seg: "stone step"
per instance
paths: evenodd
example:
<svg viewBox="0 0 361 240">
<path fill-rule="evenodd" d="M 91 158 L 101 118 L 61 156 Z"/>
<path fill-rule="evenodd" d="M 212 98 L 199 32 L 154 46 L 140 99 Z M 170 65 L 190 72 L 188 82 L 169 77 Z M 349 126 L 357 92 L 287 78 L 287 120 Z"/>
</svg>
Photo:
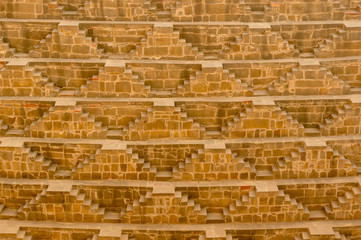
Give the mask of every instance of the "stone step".
<svg viewBox="0 0 361 240">
<path fill-rule="evenodd" d="M 327 219 L 327 217 L 325 211 L 321 210 L 312 210 L 314 211 L 310 211 L 309 221 L 310 220 L 314 221 L 319 220 L 323 220 Z"/>
<path fill-rule="evenodd" d="M 173 173 L 170 171 L 157 171 L 155 178 L 155 179 L 160 181 L 164 181 L 172 179 Z"/>
<path fill-rule="evenodd" d="M 11 137 L 23 137 L 24 135 L 24 130 L 18 129 L 11 129 L 6 132 L 6 136 Z"/>
<path fill-rule="evenodd" d="M 1 217 L 14 218 L 16 218 L 18 214 L 18 210 L 17 209 L 5 208 L 4 208 L 0 214 Z"/>
<path fill-rule="evenodd" d="M 260 180 L 273 179 L 273 176 L 272 171 L 268 170 L 257 170 L 256 173 L 256 179 Z"/>
<path fill-rule="evenodd" d="M 225 222 L 224 217 L 225 216 L 221 213 L 207 213 L 206 217 L 206 221 L 207 225 L 209 223 L 223 223 Z"/>
<path fill-rule="evenodd" d="M 71 171 L 69 170 L 57 170 L 55 173 L 55 178 L 60 179 L 66 179 L 71 177 Z"/>
<path fill-rule="evenodd" d="M 308 137 L 313 137 L 320 136 L 320 130 L 317 128 L 305 128 L 304 131 L 305 136 Z"/>
<path fill-rule="evenodd" d="M 119 222 L 120 220 L 120 214 L 116 212 L 113 212 L 105 211 L 104 216 L 104 221 L 109 222 Z"/>
<path fill-rule="evenodd" d="M 123 131 L 121 130 L 108 130 L 107 133 L 107 138 L 112 139 L 122 139 L 123 133 Z"/>
</svg>

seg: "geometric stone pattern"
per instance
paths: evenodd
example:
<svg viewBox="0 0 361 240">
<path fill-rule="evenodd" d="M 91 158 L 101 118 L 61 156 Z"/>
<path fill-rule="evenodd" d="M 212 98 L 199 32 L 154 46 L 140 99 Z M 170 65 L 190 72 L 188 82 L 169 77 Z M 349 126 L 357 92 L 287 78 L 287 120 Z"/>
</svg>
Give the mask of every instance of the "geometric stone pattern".
<svg viewBox="0 0 361 240">
<path fill-rule="evenodd" d="M 193 0 L 76 0 L 5 0 L 0 5 L 0 240 L 75 240 L 196 239 L 219 240 L 245 239 L 324 240 L 358 240 L 361 229 L 361 160 L 360 156 L 361 136 L 361 2 L 357 0 L 328 1 L 324 0 L 307 1 Z"/>
</svg>

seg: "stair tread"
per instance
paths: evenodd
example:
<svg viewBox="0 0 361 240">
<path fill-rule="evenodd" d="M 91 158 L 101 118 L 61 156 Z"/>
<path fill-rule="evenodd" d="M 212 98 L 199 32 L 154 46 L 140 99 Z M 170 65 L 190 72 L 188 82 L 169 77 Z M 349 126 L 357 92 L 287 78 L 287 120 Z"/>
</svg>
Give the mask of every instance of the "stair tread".
<svg viewBox="0 0 361 240">
<path fill-rule="evenodd" d="M 324 219 L 326 218 L 326 214 L 325 211 L 321 210 L 313 210 L 315 211 L 310 211 L 310 215 L 309 218 L 312 219 Z"/>
<path fill-rule="evenodd" d="M 18 211 L 17 209 L 5 208 L 1 213 L 0 215 L 4 216 L 15 217 L 17 216 Z"/>
<path fill-rule="evenodd" d="M 222 220 L 224 219 L 224 215 L 221 213 L 207 213 L 207 220 Z"/>
<path fill-rule="evenodd" d="M 105 212 L 104 215 L 104 219 L 111 220 L 119 220 L 120 218 L 120 214 L 116 212 Z"/>
</svg>

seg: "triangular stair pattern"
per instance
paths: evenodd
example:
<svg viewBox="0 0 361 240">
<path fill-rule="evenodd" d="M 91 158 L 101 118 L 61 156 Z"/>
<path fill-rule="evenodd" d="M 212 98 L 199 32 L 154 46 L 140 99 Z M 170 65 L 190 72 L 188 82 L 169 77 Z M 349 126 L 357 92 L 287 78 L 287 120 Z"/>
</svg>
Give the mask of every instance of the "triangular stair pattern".
<svg viewBox="0 0 361 240">
<path fill-rule="evenodd" d="M 360 130 L 358 127 L 360 123 L 361 119 L 356 108 L 355 108 L 353 103 L 347 103 L 338 107 L 335 112 L 328 114 L 328 117 L 324 118 L 322 122 L 318 126 L 319 131 L 321 136 L 339 135 L 352 134 L 360 134 Z M 344 127 L 347 126 L 347 128 Z"/>
<path fill-rule="evenodd" d="M 292 118 L 287 112 L 281 110 L 272 100 L 269 99 L 264 101 L 253 100 L 252 103 L 246 104 L 242 112 L 231 121 L 228 121 L 227 126 L 223 131 L 226 134 L 231 138 L 246 137 L 252 138 L 257 137 L 279 137 L 302 136 L 304 135 L 304 128 L 302 124 L 299 124 L 297 120 Z"/>
<path fill-rule="evenodd" d="M 198 51 L 198 47 L 192 47 L 192 43 L 186 43 L 185 40 L 180 38 L 180 33 L 175 31 L 172 23 L 163 23 L 157 22 L 153 27 L 153 31 L 149 31 L 144 39 L 142 39 L 140 45 L 137 45 L 136 48 L 129 53 L 132 59 L 166 59 L 199 60 L 203 59 L 203 53 Z"/>
<path fill-rule="evenodd" d="M 330 38 L 325 39 L 316 46 L 313 50 L 315 57 L 321 58 L 340 57 L 353 56 L 357 56 L 361 54 L 361 40 L 360 36 L 361 30 L 361 24 L 358 22 L 353 22 L 347 23 L 346 21 L 344 29 L 338 29 L 336 33 L 331 34 Z"/>
<path fill-rule="evenodd" d="M 219 58 L 229 60 L 248 60 L 271 59 L 277 59 L 298 57 L 299 51 L 295 49 L 293 45 L 288 43 L 288 41 L 283 39 L 279 33 L 271 31 L 271 26 L 266 23 L 252 23 L 254 24 L 249 24 L 249 28 L 247 32 L 243 32 L 241 36 L 236 38 L 227 46 L 219 53 Z"/>
<path fill-rule="evenodd" d="M 25 60 L 11 60 L 0 70 L 1 84 L 1 95 L 6 96 L 58 96 L 60 89 L 54 83 L 49 80 L 47 76 L 43 72 L 39 71 L 34 67 L 30 66 L 29 61 Z"/>
<path fill-rule="evenodd" d="M 20 219 L 33 220 L 37 219 L 61 221 L 73 221 L 79 218 L 87 217 L 87 222 L 120 222 L 120 215 L 118 212 L 118 218 L 115 218 L 116 212 L 109 212 L 104 209 L 106 208 L 101 207 L 79 189 L 73 187 L 66 183 L 60 182 L 49 186 L 29 201 L 19 208 L 18 215 Z M 55 209 L 60 210 L 64 214 L 55 214 Z M 45 211 L 45 209 L 49 209 L 49 206 L 52 206 L 53 212 L 49 211 Z M 72 211 L 74 208 L 79 209 L 79 213 Z"/>
<path fill-rule="evenodd" d="M 214 62 L 202 63 L 202 71 L 196 71 L 195 74 L 190 76 L 189 84 L 183 86 L 185 87 L 184 95 L 189 96 L 225 96 L 226 93 L 229 97 L 246 96 L 252 96 L 253 92 L 252 88 L 247 85 L 246 83 L 241 81 L 240 79 L 236 78 L 235 74 L 224 68 L 221 62 Z"/>
<path fill-rule="evenodd" d="M 198 139 L 202 137 L 205 131 L 200 127 L 198 123 L 193 122 L 193 119 L 189 118 L 186 113 L 182 112 L 180 107 L 175 107 L 173 100 L 166 102 L 154 102 L 154 106 L 147 109 L 147 111 L 142 113 L 134 122 L 130 122 L 128 127 L 124 128 L 122 132 L 123 140 L 137 140 L 158 139 L 162 138 L 183 139 Z"/>
<path fill-rule="evenodd" d="M 199 223 L 205 223 L 207 216 L 207 212 L 206 208 L 201 207 L 201 205 L 196 203 L 195 199 L 191 199 L 188 194 L 180 192 L 182 191 L 155 193 L 153 189 L 153 191 L 148 191 L 140 195 L 139 199 L 132 200 L 134 202 L 128 204 L 126 208 L 122 212 L 122 222 L 127 222 L 133 221 L 138 216 L 142 215 L 150 218 L 154 218 L 149 214 L 144 214 L 146 209 L 150 207 L 159 206 L 160 202 L 167 202 L 167 205 L 162 205 L 161 215 L 166 216 L 171 212 L 173 212 L 172 221 L 181 222 L 182 216 L 183 215 L 178 213 L 186 212 L 188 218 L 192 219 L 192 222 Z M 170 222 L 170 218 L 167 218 L 168 222 Z M 174 208 L 176 210 L 174 213 Z"/>
<path fill-rule="evenodd" d="M 268 92 L 272 95 L 333 95 L 350 94 L 350 86 L 342 80 L 333 74 L 324 67 L 322 67 L 318 61 L 312 60 L 304 60 L 299 62 L 299 66 L 291 69 L 293 70 L 287 73 L 283 76 L 278 79 L 268 86 Z"/>
<path fill-rule="evenodd" d="M 251 172 L 251 168 L 249 163 L 235 153 L 232 153 L 230 149 L 226 149 L 225 146 L 215 146 L 211 144 L 210 147 L 206 145 L 204 149 L 200 148 L 197 152 L 192 152 L 190 156 L 185 158 L 183 162 L 179 162 L 177 166 L 173 167 L 173 178 L 179 180 L 213 180 L 221 178 L 222 179 L 254 179 L 254 173 Z"/>
<path fill-rule="evenodd" d="M 138 75 L 134 74 L 130 68 L 127 68 L 125 62 L 121 61 L 107 60 L 104 68 L 100 68 L 98 75 L 94 75 L 87 83 L 81 86 L 81 92 L 83 96 L 90 97 L 144 97 L 150 94 L 150 87 L 145 85 L 144 81 L 140 80 Z"/>
<path fill-rule="evenodd" d="M 57 164 L 53 164 L 50 160 L 44 158 L 42 154 L 38 152 L 33 150 L 29 147 L 24 144 L 15 144 L 10 141 L 4 141 L 0 146 L 1 151 L 4 153 L 11 154 L 12 159 L 16 159 L 19 160 L 15 163 L 2 164 L 0 172 L 3 177 L 24 178 L 41 178 L 52 179 L 57 168 Z M 3 156 L 6 158 L 0 157 L 4 163 L 9 161 L 5 155 Z M 20 169 L 20 163 L 22 167 Z"/>
<path fill-rule="evenodd" d="M 43 117 L 33 122 L 30 126 L 28 134 L 31 137 L 49 137 L 54 138 L 58 137 L 67 138 L 105 138 L 107 133 L 107 127 L 103 127 L 101 122 L 95 121 L 95 117 L 89 113 L 85 113 L 82 111 L 82 107 L 76 106 L 76 102 L 64 102 L 57 104 L 56 102 L 55 106 L 49 108 L 49 111 L 44 113 Z"/>
<path fill-rule="evenodd" d="M 39 44 L 35 46 L 35 48 L 29 52 L 29 57 L 36 58 L 74 58 L 78 59 L 85 58 L 94 58 L 99 59 L 104 53 L 104 49 L 99 49 L 98 46 L 97 40 L 87 36 L 87 31 L 79 29 L 79 22 L 64 21 L 59 23 L 57 29 L 54 29 L 51 34 L 48 34 L 45 39 L 41 40 Z"/>
<path fill-rule="evenodd" d="M 283 158 L 277 161 L 278 177 L 287 178 L 311 178 L 330 177 L 334 177 L 355 176 L 357 169 L 355 165 L 351 161 L 347 159 L 340 153 L 324 143 L 324 146 L 314 146 L 310 145 L 308 146 L 304 145 L 299 147 Z M 322 171 L 320 171 L 319 166 L 323 166 Z"/>
<path fill-rule="evenodd" d="M 308 220 L 310 214 L 308 208 L 301 203 L 297 202 L 295 198 L 291 198 L 289 194 L 285 194 L 283 190 L 279 190 L 276 185 L 269 189 L 267 187 L 273 184 L 266 184 L 262 188 L 267 188 L 260 191 L 257 187 L 251 189 L 246 193 L 241 196 L 241 198 L 230 204 L 227 210 L 228 215 L 226 215 L 227 220 L 232 222 L 236 219 L 242 220 L 242 222 L 261 222 L 266 220 L 263 218 L 269 218 L 272 214 L 272 207 L 270 207 L 269 211 L 264 211 L 263 213 L 262 207 L 259 203 L 263 200 L 261 200 L 266 193 L 268 199 L 273 199 L 271 205 L 275 207 L 282 207 L 283 211 L 286 213 L 284 219 L 280 219 L 277 221 L 297 221 Z M 253 218 L 246 214 L 253 208 L 259 209 L 263 214 L 253 217 Z"/>
<path fill-rule="evenodd" d="M 359 184 L 358 186 L 352 187 L 341 194 L 337 194 L 337 199 L 334 200 L 330 202 L 330 205 L 326 205 L 324 208 L 328 218 L 332 220 L 337 219 L 358 219 L 358 216 L 354 214 L 352 210 L 352 206 L 358 205 L 361 199 L 361 190 Z"/>
</svg>

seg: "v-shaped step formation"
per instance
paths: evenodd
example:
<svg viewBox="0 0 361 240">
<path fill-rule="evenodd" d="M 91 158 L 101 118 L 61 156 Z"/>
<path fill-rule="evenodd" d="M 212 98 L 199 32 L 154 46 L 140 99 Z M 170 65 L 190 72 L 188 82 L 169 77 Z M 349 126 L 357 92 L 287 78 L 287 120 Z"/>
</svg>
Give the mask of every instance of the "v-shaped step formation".
<svg viewBox="0 0 361 240">
<path fill-rule="evenodd" d="M 234 60 L 246 60 L 271 59 L 290 58 L 299 56 L 299 51 L 295 49 L 293 45 L 289 44 L 287 40 L 283 40 L 279 33 L 271 31 L 271 26 L 266 23 L 252 23 L 254 24 L 249 24 L 247 32 L 243 32 L 242 36 L 238 37 L 226 47 L 218 54 L 221 59 Z"/>
<path fill-rule="evenodd" d="M 154 106 L 147 109 L 147 112 L 143 112 L 139 118 L 129 124 L 129 128 L 123 129 L 123 140 L 140 140 L 165 138 L 168 139 L 197 139 L 201 138 L 203 131 L 199 125 L 199 124 L 193 122 L 192 118 L 188 118 L 186 113 L 182 112 L 180 108 L 175 106 L 174 101 L 164 100 L 166 101 L 159 100 L 154 102 Z"/>
<path fill-rule="evenodd" d="M 153 31 L 149 31 L 144 39 L 142 39 L 141 44 L 136 46 L 136 49 L 130 52 L 130 57 L 134 59 L 175 59 L 192 60 L 196 60 L 203 59 L 203 53 L 199 51 L 197 47 L 192 47 L 192 44 L 188 43 L 183 39 L 180 38 L 180 33 L 174 30 L 173 24 L 169 23 L 156 23 L 153 27 Z"/>
<path fill-rule="evenodd" d="M 360 55 L 361 51 L 361 44 L 360 40 L 361 24 L 358 22 L 349 22 L 351 23 L 346 22 L 344 29 L 338 29 L 336 33 L 331 34 L 331 37 L 323 40 L 323 42 L 319 43 L 313 51 L 316 57 L 321 58 L 335 57 L 356 56 Z"/>
<path fill-rule="evenodd" d="M 58 137 L 65 138 L 105 138 L 107 132 L 107 128 L 102 126 L 101 122 L 96 122 L 94 116 L 88 113 L 84 113 L 81 107 L 76 106 L 76 101 L 68 100 L 58 100 L 53 107 L 50 107 L 48 112 L 44 113 L 43 117 L 34 122 L 30 125 L 28 133 L 30 137 L 50 137 L 54 138 Z"/>
<path fill-rule="evenodd" d="M 286 75 L 275 81 L 271 84 L 268 88 L 270 95 L 327 95 L 350 94 L 350 86 L 342 80 L 333 74 L 324 67 L 322 67 L 318 61 L 312 60 L 304 60 L 299 62 L 299 66 L 296 68 L 292 68 L 291 72 L 286 73 Z"/>
<path fill-rule="evenodd" d="M 54 29 L 51 34 L 48 34 L 45 39 L 40 41 L 39 45 L 36 45 L 34 49 L 29 52 L 29 56 L 33 58 L 97 58 L 101 58 L 101 56 L 104 52 L 104 49 L 99 49 L 98 47 L 97 40 L 87 36 L 87 31 L 79 29 L 79 22 L 70 22 L 64 21 L 59 23 L 57 29 Z"/>
</svg>

